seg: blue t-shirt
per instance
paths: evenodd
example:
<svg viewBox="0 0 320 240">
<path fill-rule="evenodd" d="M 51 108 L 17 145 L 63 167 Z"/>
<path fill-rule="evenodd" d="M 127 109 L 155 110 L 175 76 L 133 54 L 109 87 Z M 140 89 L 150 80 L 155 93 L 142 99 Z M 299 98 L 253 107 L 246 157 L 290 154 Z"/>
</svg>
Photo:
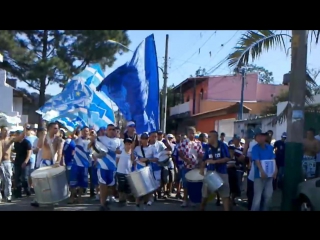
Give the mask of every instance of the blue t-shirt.
<svg viewBox="0 0 320 240">
<path fill-rule="evenodd" d="M 278 167 L 282 167 L 284 166 L 285 158 L 285 142 L 281 140 L 279 140 L 274 143 L 274 148 L 276 148 L 277 149 L 275 153 L 275 157 L 276 161 Z"/>
<path fill-rule="evenodd" d="M 64 156 L 65 165 L 67 166 L 71 166 L 72 161 L 73 157 L 73 154 L 76 146 L 75 142 L 71 139 L 67 139 L 64 144 L 63 152 Z"/>
<path fill-rule="evenodd" d="M 37 140 L 37 137 L 35 136 L 27 136 L 26 138 L 30 143 L 33 148 L 35 140 Z M 36 158 L 36 155 L 32 152 L 31 156 L 30 157 L 29 163 L 34 166 Z"/>
<path fill-rule="evenodd" d="M 220 141 L 218 141 L 218 147 L 216 148 L 208 144 L 205 146 L 204 151 L 204 155 L 203 160 L 209 160 L 207 159 L 218 160 L 224 158 L 230 158 L 230 157 L 227 145 Z M 207 171 L 215 171 L 215 170 L 219 173 L 223 174 L 227 174 L 227 165 L 226 163 L 223 163 L 219 164 L 207 164 L 206 169 L 207 167 Z"/>
<path fill-rule="evenodd" d="M 275 156 L 273 152 L 273 148 L 271 145 L 267 144 L 265 144 L 265 148 L 261 148 L 259 144 L 257 144 L 252 148 L 251 159 L 254 164 L 253 163 L 254 169 L 254 178 L 260 178 L 260 172 L 256 164 L 255 163 L 256 160 L 264 161 L 265 160 L 270 160 L 275 159 Z"/>
</svg>

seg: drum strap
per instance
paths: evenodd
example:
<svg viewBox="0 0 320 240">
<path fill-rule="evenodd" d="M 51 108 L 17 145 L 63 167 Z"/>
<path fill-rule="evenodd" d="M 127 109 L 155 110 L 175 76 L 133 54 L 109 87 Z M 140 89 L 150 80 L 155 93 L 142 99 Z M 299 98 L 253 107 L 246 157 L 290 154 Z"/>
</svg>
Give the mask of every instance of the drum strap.
<svg viewBox="0 0 320 240">
<path fill-rule="evenodd" d="M 144 146 L 139 146 L 141 147 L 141 151 L 144 159 L 145 157 L 146 159 L 145 155 L 145 153 L 143 147 Z M 154 178 L 155 179 L 156 179 L 154 173 L 155 172 L 151 169 L 152 174 Z M 149 165 L 149 161 L 147 161 L 146 164 L 147 167 Z"/>
<path fill-rule="evenodd" d="M 139 146 L 141 147 L 141 152 L 143 156 L 143 158 L 147 158 L 145 157 L 145 153 L 143 147 L 144 146 Z M 149 165 L 149 161 L 147 161 L 146 164 L 147 167 Z"/>
</svg>

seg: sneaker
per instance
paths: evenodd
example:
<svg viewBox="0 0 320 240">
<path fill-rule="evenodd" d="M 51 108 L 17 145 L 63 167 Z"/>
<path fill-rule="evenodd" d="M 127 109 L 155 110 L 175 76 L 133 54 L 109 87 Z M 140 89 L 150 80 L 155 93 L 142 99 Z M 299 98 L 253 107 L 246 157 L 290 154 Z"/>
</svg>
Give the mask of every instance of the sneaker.
<svg viewBox="0 0 320 240">
<path fill-rule="evenodd" d="M 111 197 L 110 198 L 109 196 L 108 201 L 112 203 L 117 203 L 118 202 L 116 198 L 113 196 Z"/>
<path fill-rule="evenodd" d="M 185 201 L 183 201 L 183 203 L 179 206 L 183 207 L 187 207 L 188 205 L 189 204 Z"/>
<path fill-rule="evenodd" d="M 11 196 L 10 195 L 9 198 L 8 196 L 6 200 L 9 204 L 12 200 Z"/>
<path fill-rule="evenodd" d="M 147 204 L 147 206 L 151 206 L 153 202 L 152 201 L 148 201 Z"/>
<path fill-rule="evenodd" d="M 100 195 L 98 194 L 96 195 L 95 196 L 95 200 L 98 201 L 100 200 Z"/>
<path fill-rule="evenodd" d="M 39 203 L 38 203 L 35 201 L 30 204 L 30 205 L 34 207 L 39 207 Z"/>
</svg>

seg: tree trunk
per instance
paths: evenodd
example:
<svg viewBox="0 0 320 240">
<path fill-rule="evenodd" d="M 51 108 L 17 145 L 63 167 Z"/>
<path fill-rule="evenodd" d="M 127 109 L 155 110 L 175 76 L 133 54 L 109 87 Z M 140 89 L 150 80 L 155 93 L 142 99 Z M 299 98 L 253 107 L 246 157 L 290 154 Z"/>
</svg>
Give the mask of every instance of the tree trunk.
<svg viewBox="0 0 320 240">
<path fill-rule="evenodd" d="M 292 53 L 291 73 L 289 87 L 289 109 L 287 119 L 287 132 L 288 136 L 286 145 L 285 162 L 285 169 L 282 205 L 282 210 L 286 211 L 290 211 L 294 209 L 294 204 L 296 196 L 297 187 L 302 179 L 302 165 L 303 149 L 304 121 L 305 92 L 306 86 L 306 75 L 307 53 L 307 30 L 292 30 L 292 39 L 291 43 Z"/>
<path fill-rule="evenodd" d="M 43 106 L 45 102 L 45 98 L 46 82 L 47 75 L 46 68 L 45 68 L 42 75 L 40 79 L 40 83 L 39 100 L 39 108 Z M 42 59 L 45 63 L 47 61 L 47 57 L 48 37 L 48 30 L 44 30 L 44 32 L 42 40 L 43 49 L 42 52 Z M 41 116 L 39 116 L 38 126 L 43 126 L 44 123 Z"/>
</svg>

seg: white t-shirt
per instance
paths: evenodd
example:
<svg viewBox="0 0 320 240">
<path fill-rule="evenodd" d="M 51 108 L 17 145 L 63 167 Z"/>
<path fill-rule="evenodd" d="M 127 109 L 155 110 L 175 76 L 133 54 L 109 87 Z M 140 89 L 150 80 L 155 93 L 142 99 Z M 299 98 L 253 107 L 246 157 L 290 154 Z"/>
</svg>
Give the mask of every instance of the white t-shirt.
<svg viewBox="0 0 320 240">
<path fill-rule="evenodd" d="M 119 159 L 117 167 L 117 172 L 123 174 L 129 174 L 131 172 L 132 164 L 131 158 L 131 154 L 126 153 L 124 149 L 123 149 L 121 154 L 117 154 L 117 159 Z"/>
<path fill-rule="evenodd" d="M 316 162 L 320 162 L 320 153 L 318 153 L 316 158 Z M 316 135 L 315 138 L 316 139 L 320 142 L 320 135 Z"/>
</svg>

